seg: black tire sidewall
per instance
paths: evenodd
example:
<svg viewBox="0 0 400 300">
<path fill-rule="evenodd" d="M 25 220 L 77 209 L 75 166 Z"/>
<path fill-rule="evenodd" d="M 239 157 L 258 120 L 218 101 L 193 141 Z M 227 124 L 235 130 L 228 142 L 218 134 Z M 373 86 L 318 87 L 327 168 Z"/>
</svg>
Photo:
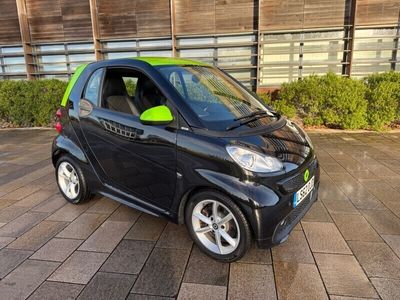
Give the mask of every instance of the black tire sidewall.
<svg viewBox="0 0 400 300">
<path fill-rule="evenodd" d="M 190 235 L 200 249 L 206 254 L 214 259 L 224 262 L 232 262 L 238 260 L 244 256 L 251 244 L 251 233 L 249 224 L 240 208 L 228 197 L 221 193 L 213 191 L 203 191 L 193 196 L 189 200 L 185 210 L 185 221 Z M 239 226 L 240 236 L 239 246 L 230 254 L 223 255 L 215 253 L 209 250 L 201 243 L 193 229 L 191 220 L 194 207 L 201 201 L 206 199 L 212 200 L 216 200 L 220 202 L 230 209 L 237 221 Z"/>
<path fill-rule="evenodd" d="M 58 187 L 60 192 L 67 201 L 73 204 L 77 204 L 82 202 L 87 199 L 88 195 L 88 189 L 86 181 L 83 173 L 81 169 L 77 163 L 68 155 L 62 155 L 57 161 L 55 170 L 57 185 Z M 78 176 L 79 184 L 79 192 L 77 196 L 73 199 L 71 199 L 65 195 L 59 184 L 58 179 L 58 171 L 59 165 L 63 162 L 67 162 L 72 165 L 76 172 Z"/>
</svg>

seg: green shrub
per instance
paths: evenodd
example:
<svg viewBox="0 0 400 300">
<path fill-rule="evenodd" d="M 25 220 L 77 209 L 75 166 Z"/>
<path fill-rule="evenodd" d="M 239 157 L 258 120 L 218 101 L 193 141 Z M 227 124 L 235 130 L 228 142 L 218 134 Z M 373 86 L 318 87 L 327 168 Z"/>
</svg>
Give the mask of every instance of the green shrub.
<svg viewBox="0 0 400 300">
<path fill-rule="evenodd" d="M 385 126 L 393 122 L 400 120 L 400 73 L 392 71 L 384 73 L 371 75 L 365 78 L 364 82 L 367 88 L 366 98 L 368 102 L 368 120 L 372 128 L 376 130 L 380 130 Z"/>
<path fill-rule="evenodd" d="M 47 126 L 51 124 L 53 120 L 55 112 L 60 105 L 67 83 L 59 80 L 52 79 L 50 80 L 23 81 L 13 81 L 9 80 L 1 82 L 0 89 L 0 118 L 15 125 L 22 126 Z"/>
<path fill-rule="evenodd" d="M 278 97 L 286 107 L 293 107 L 296 111 L 297 116 L 303 119 L 305 125 L 314 125 L 318 126 L 323 125 L 336 128 L 351 129 L 362 128 L 366 126 L 366 117 L 367 103 L 365 99 L 365 85 L 360 81 L 343 77 L 333 73 L 329 73 L 323 76 L 312 75 L 301 80 L 289 83 L 283 84 Z"/>
<path fill-rule="evenodd" d="M 258 96 L 264 103 L 268 105 L 273 107 L 278 113 L 290 118 L 294 117 L 296 114 L 296 108 L 292 105 L 288 104 L 285 100 L 278 99 L 273 101 L 270 94 L 266 93 L 259 93 Z"/>
</svg>

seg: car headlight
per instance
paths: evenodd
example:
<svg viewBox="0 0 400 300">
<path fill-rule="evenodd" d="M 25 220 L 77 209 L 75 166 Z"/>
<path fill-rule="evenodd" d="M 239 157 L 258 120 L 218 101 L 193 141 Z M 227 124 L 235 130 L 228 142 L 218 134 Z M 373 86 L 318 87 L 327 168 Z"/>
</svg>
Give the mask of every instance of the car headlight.
<svg viewBox="0 0 400 300">
<path fill-rule="evenodd" d="M 243 168 L 250 171 L 263 173 L 267 173 L 279 171 L 283 169 L 283 165 L 281 161 L 274 157 L 268 156 L 242 147 L 236 146 L 227 146 L 226 149 L 228 153 L 236 163 L 237 163 Z"/>
</svg>

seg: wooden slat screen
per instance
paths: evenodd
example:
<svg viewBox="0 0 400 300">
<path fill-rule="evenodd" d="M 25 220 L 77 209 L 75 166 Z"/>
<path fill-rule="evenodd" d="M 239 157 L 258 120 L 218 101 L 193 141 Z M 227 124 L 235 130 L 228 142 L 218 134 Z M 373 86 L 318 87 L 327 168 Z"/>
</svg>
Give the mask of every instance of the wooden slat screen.
<svg viewBox="0 0 400 300">
<path fill-rule="evenodd" d="M 205 0 L 201 1 L 191 0 L 175 0 L 176 28 L 176 35 L 203 34 L 227 33 L 246 32 L 252 31 L 257 28 L 253 17 L 257 15 L 257 1 L 251 0 Z"/>
<path fill-rule="evenodd" d="M 374 25 L 397 24 L 399 20 L 399 16 L 400 0 L 357 0 L 357 4 L 356 25 Z"/>
<path fill-rule="evenodd" d="M 149 37 L 147 36 L 158 37 L 167 36 L 171 34 L 170 23 L 170 18 L 169 1 L 149 0 L 140 0 L 136 1 L 126 0 L 115 1 L 101 0 L 97 1 L 98 6 L 100 37 L 104 39 L 138 37 Z"/>
<path fill-rule="evenodd" d="M 348 23 L 348 21 L 350 10 L 349 11 L 351 1 L 341 0 L 305 0 L 304 9 L 304 28 L 319 28 L 340 27 Z"/>
<path fill-rule="evenodd" d="M 77 0 L 26 0 L 28 18 L 31 34 L 32 43 L 49 42 L 54 42 L 89 39 L 92 37 L 91 30 L 91 25 L 89 3 L 85 1 Z"/>
<path fill-rule="evenodd" d="M 19 24 L 16 4 L 15 0 L 3 0 L 1 4 L 0 11 L 0 45 L 14 44 L 21 43 L 21 38 Z"/>
<path fill-rule="evenodd" d="M 314 28 L 320 28 L 339 27 L 344 25 L 348 19 L 348 6 L 350 2 L 349 0 L 284 0 L 280 1 L 270 0 L 260 0 L 260 30 L 294 30 Z"/>
</svg>

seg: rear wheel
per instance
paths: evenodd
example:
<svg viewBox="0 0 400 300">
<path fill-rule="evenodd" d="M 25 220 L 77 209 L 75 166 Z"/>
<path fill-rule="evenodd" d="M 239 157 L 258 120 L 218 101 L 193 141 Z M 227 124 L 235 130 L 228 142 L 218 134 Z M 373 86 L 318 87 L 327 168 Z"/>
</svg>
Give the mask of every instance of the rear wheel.
<svg viewBox="0 0 400 300">
<path fill-rule="evenodd" d="M 224 195 L 213 191 L 206 191 L 196 195 L 191 199 L 186 208 L 185 217 L 187 227 L 192 238 L 203 252 L 215 259 L 226 262 L 231 262 L 240 259 L 247 251 L 251 243 L 251 233 L 249 225 L 243 213 L 237 205 L 230 199 Z"/>
<path fill-rule="evenodd" d="M 64 198 L 69 202 L 76 204 L 82 202 L 90 197 L 90 192 L 87 185 L 83 172 L 79 166 L 71 157 L 67 155 L 62 155 L 58 160 L 56 164 L 56 173 L 57 183 L 60 191 Z"/>
</svg>

